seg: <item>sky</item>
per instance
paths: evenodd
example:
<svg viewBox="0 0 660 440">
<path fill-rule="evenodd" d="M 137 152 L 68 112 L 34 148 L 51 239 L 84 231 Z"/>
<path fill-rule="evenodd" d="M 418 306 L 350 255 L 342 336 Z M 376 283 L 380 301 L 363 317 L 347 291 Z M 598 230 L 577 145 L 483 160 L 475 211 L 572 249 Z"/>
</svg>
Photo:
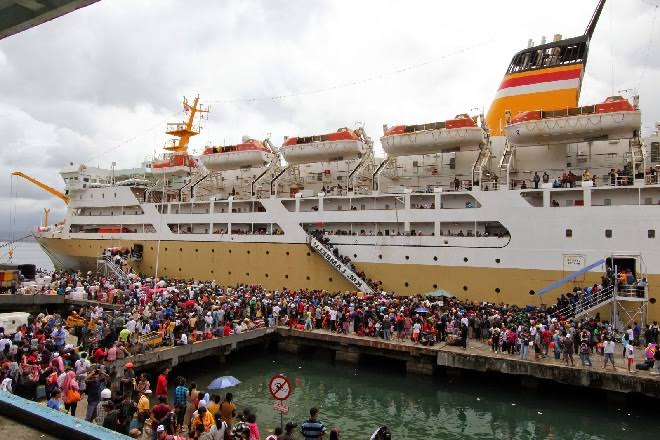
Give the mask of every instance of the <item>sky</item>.
<svg viewBox="0 0 660 440">
<path fill-rule="evenodd" d="M 261 139 L 268 136 L 279 145 L 285 136 L 318 134 L 361 123 L 374 140 L 380 138 L 383 124 L 418 123 L 447 119 L 457 114 L 486 112 L 513 53 L 526 47 L 529 38 L 536 42 L 560 32 L 565 38 L 582 34 L 595 8 L 597 0 L 434 1 L 354 0 L 106 0 L 0 41 L 0 204 L 0 237 L 19 236 L 40 223 L 43 208 L 51 208 L 52 222 L 64 216 L 64 203 L 25 181 L 10 178 L 10 171 L 20 170 L 60 189 L 64 186 L 57 171 L 71 162 L 96 166 L 129 168 L 162 151 L 165 123 L 182 120 L 182 98 L 198 95 L 212 109 L 200 135 L 190 143 L 194 152 L 210 144 L 231 145 L 246 135 Z M 608 0 L 592 42 L 580 103 L 593 104 L 622 89 L 636 89 L 640 93 L 644 132 L 649 133 L 660 116 L 660 23 L 659 0 Z M 248 100 L 285 95 L 283 99 Z"/>
</svg>

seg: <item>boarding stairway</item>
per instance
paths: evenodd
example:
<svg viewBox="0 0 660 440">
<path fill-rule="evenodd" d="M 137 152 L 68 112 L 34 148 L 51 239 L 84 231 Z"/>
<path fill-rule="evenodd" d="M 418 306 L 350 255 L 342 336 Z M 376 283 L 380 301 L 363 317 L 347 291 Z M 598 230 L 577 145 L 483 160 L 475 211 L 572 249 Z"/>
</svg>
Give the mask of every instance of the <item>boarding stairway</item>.
<svg viewBox="0 0 660 440">
<path fill-rule="evenodd" d="M 556 310 L 552 315 L 554 317 L 567 316 L 571 316 L 577 319 L 588 316 L 601 307 L 611 303 L 616 300 L 615 290 L 614 286 L 610 286 L 588 297 L 583 296 L 577 303 L 569 305 L 561 309 Z"/>
<path fill-rule="evenodd" d="M 510 173 L 512 169 L 515 151 L 515 146 L 511 144 L 507 140 L 505 143 L 505 147 L 502 154 L 499 164 L 500 175 L 504 174 L 506 178 L 506 182 L 507 188 L 510 188 Z"/>
<path fill-rule="evenodd" d="M 630 142 L 630 149 L 627 155 L 631 165 L 633 175 L 634 179 L 638 173 L 645 173 L 647 161 L 647 152 L 644 143 L 639 139 L 632 139 Z"/>
<path fill-rule="evenodd" d="M 489 175 L 488 164 L 490 160 L 492 152 L 491 151 L 490 144 L 489 142 L 481 146 L 479 154 L 476 160 L 473 165 L 472 172 L 472 179 L 473 185 L 478 182 L 478 183 L 482 189 L 484 188 L 485 178 L 485 171 L 487 171 Z"/>
<path fill-rule="evenodd" d="M 307 239 L 308 245 L 318 254 L 337 272 L 339 273 L 347 280 L 359 290 L 367 294 L 374 294 L 375 292 L 367 282 L 356 274 L 349 266 L 345 264 L 338 258 L 334 254 L 328 247 L 315 237 L 308 234 Z"/>
<path fill-rule="evenodd" d="M 103 254 L 98 257 L 97 262 L 97 274 L 102 268 L 106 277 L 110 274 L 114 275 L 118 282 L 125 285 L 130 283 L 128 275 L 112 260 L 112 256 Z"/>
</svg>

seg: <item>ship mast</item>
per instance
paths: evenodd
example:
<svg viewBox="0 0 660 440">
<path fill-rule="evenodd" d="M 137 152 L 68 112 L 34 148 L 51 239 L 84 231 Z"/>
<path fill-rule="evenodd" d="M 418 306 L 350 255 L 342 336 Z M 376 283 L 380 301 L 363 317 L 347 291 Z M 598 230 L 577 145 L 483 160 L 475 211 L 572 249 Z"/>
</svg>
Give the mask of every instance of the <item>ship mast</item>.
<svg viewBox="0 0 660 440">
<path fill-rule="evenodd" d="M 600 0 L 585 31 L 585 35 L 587 38 L 589 41 L 592 37 L 601 14 L 603 9 L 605 5 L 606 0 Z"/>
<path fill-rule="evenodd" d="M 199 134 L 200 130 L 200 124 L 193 126 L 195 117 L 199 112 L 201 120 L 203 113 L 209 112 L 208 108 L 203 108 L 199 103 L 199 94 L 190 105 L 185 97 L 183 103 L 184 110 L 188 116 L 188 120 L 181 123 L 168 123 L 166 133 L 177 138 L 166 143 L 163 149 L 179 154 L 183 154 L 187 153 L 187 148 L 191 137 Z"/>
</svg>

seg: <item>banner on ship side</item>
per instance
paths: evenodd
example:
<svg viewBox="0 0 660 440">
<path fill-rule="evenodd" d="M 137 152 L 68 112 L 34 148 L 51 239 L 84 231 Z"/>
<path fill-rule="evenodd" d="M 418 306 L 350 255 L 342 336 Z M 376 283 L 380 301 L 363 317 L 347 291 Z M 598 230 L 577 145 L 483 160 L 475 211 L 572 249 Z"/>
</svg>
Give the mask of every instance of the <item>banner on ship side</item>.
<svg viewBox="0 0 660 440">
<path fill-rule="evenodd" d="M 373 293 L 373 290 L 362 280 L 344 264 L 331 252 L 316 239 L 312 238 L 310 241 L 312 248 L 321 256 L 338 272 L 343 276 L 358 289 L 369 293 Z"/>
</svg>

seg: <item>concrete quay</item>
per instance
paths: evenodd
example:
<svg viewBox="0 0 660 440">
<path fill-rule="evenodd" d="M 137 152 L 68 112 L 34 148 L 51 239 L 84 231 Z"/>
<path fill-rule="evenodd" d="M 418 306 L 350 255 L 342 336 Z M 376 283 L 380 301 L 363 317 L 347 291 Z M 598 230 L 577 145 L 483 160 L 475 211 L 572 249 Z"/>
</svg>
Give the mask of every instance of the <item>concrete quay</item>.
<svg viewBox="0 0 660 440">
<path fill-rule="evenodd" d="M 0 311 L 5 312 L 16 312 L 20 311 L 37 312 L 41 312 L 45 308 L 61 308 L 67 305 L 86 306 L 95 306 L 99 305 L 106 310 L 122 310 L 122 305 L 112 304 L 91 300 L 78 300 L 66 296 L 58 295 L 32 294 L 33 295 L 19 294 L 0 294 Z"/>
<path fill-rule="evenodd" d="M 601 369 L 602 359 L 599 355 L 592 355 L 593 368 L 565 366 L 563 362 L 549 358 L 538 360 L 523 360 L 516 356 L 493 353 L 488 345 L 472 340 L 467 350 L 458 347 L 439 344 L 429 348 L 409 341 L 385 341 L 381 339 L 351 335 L 338 335 L 324 330 L 302 331 L 280 326 L 276 329 L 258 329 L 231 336 L 202 341 L 179 347 L 161 347 L 142 354 L 128 357 L 114 364 L 117 374 L 123 374 L 123 366 L 130 361 L 139 369 L 172 367 L 178 364 L 208 357 L 216 357 L 219 363 L 223 363 L 231 352 L 251 345 L 277 344 L 278 351 L 297 354 L 317 350 L 321 350 L 332 353 L 336 362 L 358 364 L 366 357 L 377 357 L 404 362 L 406 373 L 427 375 L 444 374 L 455 377 L 464 374 L 492 373 L 518 378 L 521 386 L 535 390 L 542 382 L 563 384 L 575 387 L 587 387 L 605 392 L 608 399 L 619 401 L 631 394 L 660 399 L 660 376 L 654 376 L 645 371 L 628 373 L 620 357 L 616 361 L 619 366 L 617 371 Z"/>
</svg>

